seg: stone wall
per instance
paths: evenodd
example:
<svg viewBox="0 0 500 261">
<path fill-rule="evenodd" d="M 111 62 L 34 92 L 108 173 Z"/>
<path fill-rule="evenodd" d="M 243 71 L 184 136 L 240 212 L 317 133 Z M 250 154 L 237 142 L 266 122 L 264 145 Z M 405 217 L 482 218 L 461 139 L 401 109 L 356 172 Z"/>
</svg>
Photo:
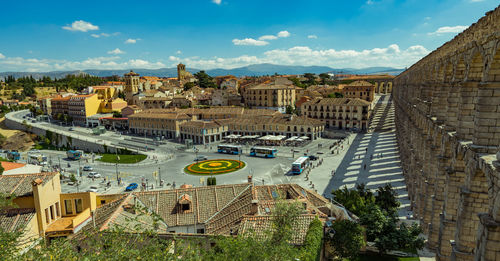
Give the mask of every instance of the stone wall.
<svg viewBox="0 0 500 261">
<path fill-rule="evenodd" d="M 72 134 L 69 139 L 68 136 L 61 132 L 53 132 L 57 137 L 58 146 L 62 147 L 66 146 L 73 149 L 77 149 L 82 150 L 88 152 L 103 153 L 106 151 L 110 153 L 115 153 L 115 149 L 125 149 L 122 147 L 116 146 L 108 142 L 102 140 L 94 139 L 79 138 L 77 134 Z M 21 130 L 32 133 L 37 135 L 41 135 L 46 136 L 46 130 L 32 125 L 29 122 L 25 124 L 14 118 L 7 115 L 5 120 L 5 124 L 8 128 L 13 129 Z"/>
<path fill-rule="evenodd" d="M 427 246 L 435 251 L 438 260 L 500 260 L 500 163 L 495 155 L 498 151 L 500 143 L 500 7 L 497 7 L 466 30 L 413 65 L 394 80 L 393 96 L 396 106 L 396 118 L 397 136 L 402 158 L 402 164 L 412 206 L 416 217 L 420 220 L 428 239 Z"/>
</svg>

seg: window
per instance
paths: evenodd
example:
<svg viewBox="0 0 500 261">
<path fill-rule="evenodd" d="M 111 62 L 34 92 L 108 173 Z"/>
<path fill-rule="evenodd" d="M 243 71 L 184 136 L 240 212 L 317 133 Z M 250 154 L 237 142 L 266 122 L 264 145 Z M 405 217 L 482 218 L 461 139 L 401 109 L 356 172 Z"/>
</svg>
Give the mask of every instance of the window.
<svg viewBox="0 0 500 261">
<path fill-rule="evenodd" d="M 49 224 L 50 222 L 49 213 L 48 208 L 45 209 L 46 223 Z"/>
<path fill-rule="evenodd" d="M 106 203 L 106 201 L 105 200 L 101 200 L 100 203 L 101 205 Z"/>
<path fill-rule="evenodd" d="M 197 233 L 200 234 L 204 234 L 205 232 L 206 231 L 202 228 L 203 229 L 197 229 Z"/>
<path fill-rule="evenodd" d="M 72 205 L 71 200 L 64 200 L 64 204 L 66 212 L 66 214 L 73 214 L 72 209 Z"/>
<path fill-rule="evenodd" d="M 56 210 L 56 217 L 60 217 L 61 216 L 60 213 L 60 209 L 59 202 L 56 202 L 55 206 Z"/>
<path fill-rule="evenodd" d="M 182 211 L 189 211 L 190 209 L 190 204 L 181 204 L 181 207 Z"/>
<path fill-rule="evenodd" d="M 75 199 L 75 203 L 76 213 L 81 213 L 83 210 L 82 199 Z"/>
</svg>

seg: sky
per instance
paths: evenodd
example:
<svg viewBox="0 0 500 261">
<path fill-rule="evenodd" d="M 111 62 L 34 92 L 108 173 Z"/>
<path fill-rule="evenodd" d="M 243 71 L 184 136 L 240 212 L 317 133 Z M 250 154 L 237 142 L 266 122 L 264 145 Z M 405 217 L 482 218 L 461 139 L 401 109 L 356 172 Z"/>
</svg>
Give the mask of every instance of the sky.
<svg viewBox="0 0 500 261">
<path fill-rule="evenodd" d="M 181 62 L 189 68 L 204 69 L 241 67 L 252 64 L 267 63 L 286 65 L 315 65 L 336 68 L 361 68 L 378 66 L 401 68 L 408 67 L 430 52 L 451 39 L 498 5 L 498 0 L 273 0 L 186 0 L 136 1 L 120 0 L 52 1 L 3 1 L 0 19 L 0 71 L 30 71 L 37 72 L 94 69 L 170 68 Z"/>
</svg>

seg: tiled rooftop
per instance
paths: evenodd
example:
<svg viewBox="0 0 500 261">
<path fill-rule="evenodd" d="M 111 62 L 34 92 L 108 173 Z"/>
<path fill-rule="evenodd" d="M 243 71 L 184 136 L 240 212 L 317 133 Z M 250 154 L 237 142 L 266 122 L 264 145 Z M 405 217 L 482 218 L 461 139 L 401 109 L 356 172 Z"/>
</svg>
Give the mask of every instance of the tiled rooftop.
<svg viewBox="0 0 500 261">
<path fill-rule="evenodd" d="M 44 184 L 49 181 L 53 178 L 59 173 L 55 172 L 47 172 L 45 173 L 30 174 L 10 175 L 0 175 L 0 193 L 9 194 L 13 194 L 17 197 L 26 196 L 32 195 L 33 192 L 32 187 L 32 182 L 37 179 L 41 179 L 43 185 Z"/>
<path fill-rule="evenodd" d="M 8 232 L 12 232 L 25 227 L 32 219 L 35 216 L 36 212 L 34 208 L 13 208 L 15 209 L 10 209 L 0 212 L 0 229 Z"/>
</svg>

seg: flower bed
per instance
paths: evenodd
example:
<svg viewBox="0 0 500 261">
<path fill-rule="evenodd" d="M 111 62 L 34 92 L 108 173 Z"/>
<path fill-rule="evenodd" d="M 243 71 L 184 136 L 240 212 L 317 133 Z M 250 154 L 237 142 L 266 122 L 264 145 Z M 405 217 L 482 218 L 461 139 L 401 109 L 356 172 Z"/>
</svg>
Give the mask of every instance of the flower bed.
<svg viewBox="0 0 500 261">
<path fill-rule="evenodd" d="M 241 169 L 245 167 L 245 163 L 241 161 L 236 160 L 222 159 L 218 159 L 214 160 L 206 160 L 191 164 L 185 167 L 184 171 L 189 174 L 202 175 L 215 175 L 228 173 L 236 171 Z"/>
</svg>

